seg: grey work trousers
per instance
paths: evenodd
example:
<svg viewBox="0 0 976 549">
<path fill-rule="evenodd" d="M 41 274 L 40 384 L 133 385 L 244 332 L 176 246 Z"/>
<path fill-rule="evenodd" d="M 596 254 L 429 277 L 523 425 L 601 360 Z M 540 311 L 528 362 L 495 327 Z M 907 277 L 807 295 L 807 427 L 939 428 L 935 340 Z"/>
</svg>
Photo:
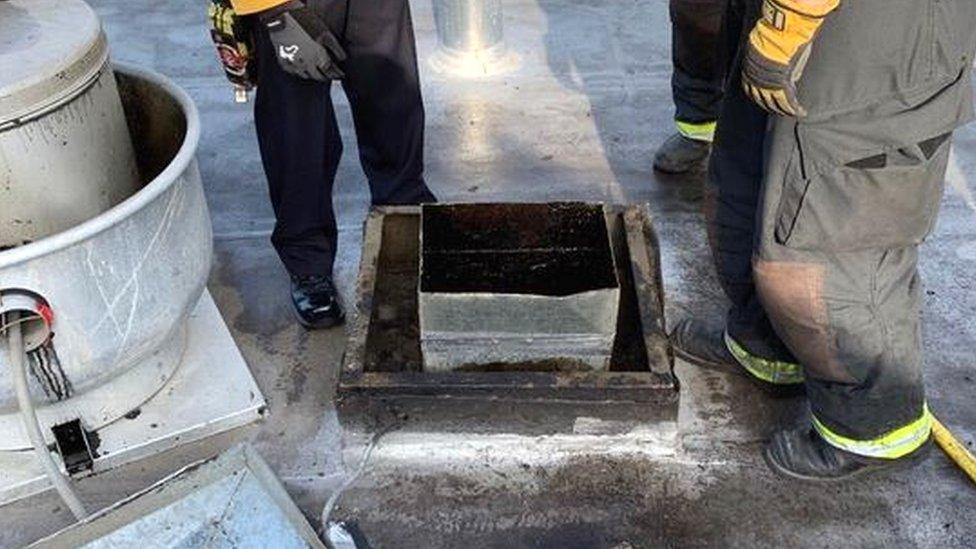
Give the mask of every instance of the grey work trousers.
<svg viewBox="0 0 976 549">
<path fill-rule="evenodd" d="M 939 208 L 953 129 L 972 118 L 971 66 L 976 45 L 976 4 L 970 0 L 859 0 L 845 3 L 827 19 L 817 39 L 799 90 L 800 100 L 810 115 L 802 120 L 771 116 L 763 133 L 764 119 L 738 90 L 742 48 L 733 67 L 712 159 L 706 215 L 718 273 L 733 303 L 728 330 L 749 351 L 768 358 L 784 358 L 782 344 L 803 365 L 813 416 L 835 435 L 856 440 L 873 440 L 920 419 L 924 411 L 917 260 L 917 247 L 932 230 Z M 740 47 L 757 16 L 758 2 L 734 0 L 732 12 L 741 14 Z M 751 245 L 741 243 L 744 236 L 751 236 Z"/>
</svg>

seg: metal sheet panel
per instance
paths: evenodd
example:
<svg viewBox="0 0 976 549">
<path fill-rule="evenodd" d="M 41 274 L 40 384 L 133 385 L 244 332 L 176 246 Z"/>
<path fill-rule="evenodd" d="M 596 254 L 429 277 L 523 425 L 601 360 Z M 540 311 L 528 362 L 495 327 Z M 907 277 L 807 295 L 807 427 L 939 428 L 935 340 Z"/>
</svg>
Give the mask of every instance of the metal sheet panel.
<svg viewBox="0 0 976 549">
<path fill-rule="evenodd" d="M 321 548 L 325 547 L 263 459 L 248 444 L 234 448 L 218 457 L 192 464 L 145 490 L 30 546 L 34 548 L 72 548 L 81 547 L 95 549 L 123 547 L 183 548 L 196 547 L 221 548 Z"/>
</svg>

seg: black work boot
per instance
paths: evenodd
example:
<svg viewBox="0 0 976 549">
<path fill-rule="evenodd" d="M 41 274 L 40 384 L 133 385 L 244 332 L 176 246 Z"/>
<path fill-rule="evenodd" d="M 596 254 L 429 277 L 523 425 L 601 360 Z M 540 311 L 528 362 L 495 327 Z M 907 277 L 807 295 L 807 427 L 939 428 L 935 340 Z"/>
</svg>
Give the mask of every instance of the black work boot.
<svg viewBox="0 0 976 549">
<path fill-rule="evenodd" d="M 803 395 L 805 391 L 800 365 L 792 363 L 763 358 L 750 353 L 732 339 L 723 328 L 712 326 L 694 319 L 684 319 L 677 324 L 670 335 L 677 356 L 695 365 L 723 372 L 744 375 L 765 392 L 775 397 L 791 397 Z"/>
<path fill-rule="evenodd" d="M 798 428 L 777 432 L 763 450 L 763 455 L 769 467 L 779 475 L 806 481 L 826 482 L 848 479 L 870 473 L 904 469 L 921 463 L 929 454 L 932 446 L 931 437 L 920 447 L 907 455 L 896 459 L 873 458 L 851 453 L 835 447 L 826 442 L 813 427 L 804 426 Z"/>
<path fill-rule="evenodd" d="M 337 291 L 331 278 L 326 275 L 291 275 L 292 288 L 291 292 L 293 304 L 300 323 L 307 328 L 312 329 L 329 328 L 343 323 L 345 318 Z"/>
<path fill-rule="evenodd" d="M 700 164 L 708 157 L 711 146 L 710 142 L 691 139 L 684 136 L 679 133 L 675 133 L 668 138 L 659 148 L 655 154 L 653 166 L 655 170 L 670 174 L 682 174 L 690 171 Z"/>
</svg>

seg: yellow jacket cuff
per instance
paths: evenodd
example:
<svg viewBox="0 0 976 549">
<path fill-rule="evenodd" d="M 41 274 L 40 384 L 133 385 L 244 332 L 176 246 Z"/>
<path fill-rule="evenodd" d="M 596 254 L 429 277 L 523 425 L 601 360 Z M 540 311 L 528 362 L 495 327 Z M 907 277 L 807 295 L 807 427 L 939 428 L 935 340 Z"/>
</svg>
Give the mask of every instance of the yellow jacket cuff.
<svg viewBox="0 0 976 549">
<path fill-rule="evenodd" d="M 285 3 L 290 0 L 230 0 L 236 12 L 240 15 L 246 15 L 256 13 L 270 9 Z"/>
</svg>

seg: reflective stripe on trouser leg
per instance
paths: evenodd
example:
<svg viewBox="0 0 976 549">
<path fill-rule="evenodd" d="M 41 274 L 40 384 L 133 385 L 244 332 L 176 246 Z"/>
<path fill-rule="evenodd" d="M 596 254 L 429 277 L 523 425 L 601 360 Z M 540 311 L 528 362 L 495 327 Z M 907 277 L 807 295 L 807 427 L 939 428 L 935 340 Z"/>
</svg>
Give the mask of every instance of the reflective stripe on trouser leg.
<svg viewBox="0 0 976 549">
<path fill-rule="evenodd" d="M 679 120 L 675 120 L 675 125 L 679 133 L 686 138 L 698 141 L 712 142 L 714 137 L 715 131 L 717 124 L 715 121 L 702 123 L 691 123 L 683 122 Z"/>
<path fill-rule="evenodd" d="M 737 342 L 726 331 L 724 335 L 725 344 L 735 360 L 753 376 L 765 382 L 780 385 L 790 385 L 804 383 L 804 378 L 802 367 L 798 364 L 787 362 L 767 359 L 753 355 L 746 350 Z"/>
<path fill-rule="evenodd" d="M 907 455 L 921 447 L 929 438 L 933 422 L 933 417 L 925 404 L 921 417 L 906 425 L 874 439 L 868 440 L 854 440 L 835 433 L 828 428 L 814 416 L 813 424 L 818 433 L 831 445 L 851 453 L 875 458 L 888 459 L 896 459 Z"/>
</svg>

